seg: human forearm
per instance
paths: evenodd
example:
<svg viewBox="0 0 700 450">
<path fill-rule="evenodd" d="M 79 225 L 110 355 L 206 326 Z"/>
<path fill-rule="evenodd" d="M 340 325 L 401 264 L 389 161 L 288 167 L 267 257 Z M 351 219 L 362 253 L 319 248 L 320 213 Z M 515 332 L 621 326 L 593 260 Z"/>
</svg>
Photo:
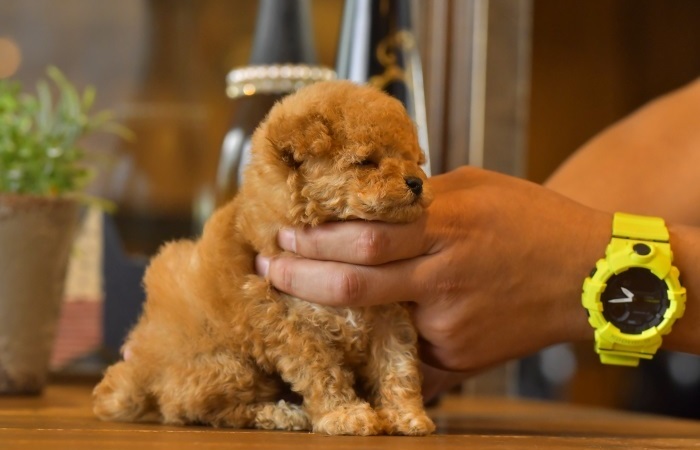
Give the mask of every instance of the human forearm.
<svg viewBox="0 0 700 450">
<path fill-rule="evenodd" d="M 688 293 L 685 316 L 675 324 L 672 333 L 664 338 L 664 348 L 700 354 L 700 308 L 700 227 L 700 164 L 700 81 L 695 81 L 687 86 L 657 100 L 598 135 L 576 152 L 546 183 L 547 187 L 594 209 L 611 212 L 618 211 L 662 217 L 668 223 L 675 260 Z"/>
<path fill-rule="evenodd" d="M 612 126 L 588 142 L 561 166 L 546 182 L 546 186 L 579 202 L 594 208 L 611 212 L 619 211 L 664 217 L 668 222 L 689 224 L 700 226 L 700 185 L 698 181 L 700 177 L 700 80 L 651 103 L 619 123 Z"/>
</svg>

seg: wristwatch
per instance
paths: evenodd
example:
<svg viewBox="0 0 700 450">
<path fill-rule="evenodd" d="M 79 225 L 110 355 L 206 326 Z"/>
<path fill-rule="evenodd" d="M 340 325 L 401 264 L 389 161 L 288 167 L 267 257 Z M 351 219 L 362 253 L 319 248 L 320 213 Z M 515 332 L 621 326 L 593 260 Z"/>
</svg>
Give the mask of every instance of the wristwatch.
<svg viewBox="0 0 700 450">
<path fill-rule="evenodd" d="M 616 213 L 613 219 L 612 238 L 606 249 L 605 257 L 597 261 L 596 266 L 585 280 L 583 286 L 582 303 L 589 315 L 589 322 L 595 330 L 595 349 L 602 363 L 626 366 L 638 366 L 640 359 L 651 359 L 661 345 L 662 336 L 669 333 L 675 321 L 684 315 L 686 291 L 680 282 L 678 269 L 672 265 L 672 252 L 670 247 L 668 230 L 662 218 Z"/>
</svg>

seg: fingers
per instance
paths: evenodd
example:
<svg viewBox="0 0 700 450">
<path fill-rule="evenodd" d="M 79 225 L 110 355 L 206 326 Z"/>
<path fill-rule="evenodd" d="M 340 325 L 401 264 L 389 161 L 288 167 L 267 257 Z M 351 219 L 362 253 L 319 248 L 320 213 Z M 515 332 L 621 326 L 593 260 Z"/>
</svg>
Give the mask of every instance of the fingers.
<svg viewBox="0 0 700 450">
<path fill-rule="evenodd" d="M 271 259 L 258 256 L 256 266 L 258 274 L 266 276 L 276 288 L 291 295 L 316 303 L 337 306 L 356 306 L 415 300 L 421 285 L 416 269 L 426 255 L 435 250 L 430 247 L 435 244 L 425 231 L 427 219 L 423 218 L 408 224 L 392 224 L 377 222 L 355 221 L 325 224 L 317 227 L 305 229 L 283 229 L 277 234 L 280 247 L 299 256 L 283 254 Z"/>
<path fill-rule="evenodd" d="M 430 402 L 436 399 L 441 394 L 459 385 L 469 377 L 470 373 L 455 372 L 443 370 L 429 365 L 422 362 L 420 368 L 423 376 L 422 389 L 422 393 L 425 403 Z"/>
<path fill-rule="evenodd" d="M 376 222 L 355 221 L 332 223 L 313 228 L 299 229 L 282 229 L 278 235 L 278 243 L 283 249 L 311 259 L 320 260 L 330 260 L 363 265 L 377 265 L 414 257 L 430 252 L 431 242 L 425 232 L 425 219 L 409 224 L 391 224 Z"/>
<path fill-rule="evenodd" d="M 413 300 L 420 294 L 422 284 L 415 271 L 422 258 L 411 259 L 378 266 L 361 266 L 336 262 L 320 261 L 284 254 L 271 259 L 260 256 L 256 257 L 256 268 L 259 274 L 267 277 L 276 288 L 285 293 L 316 303 L 333 306 L 363 306 Z"/>
</svg>

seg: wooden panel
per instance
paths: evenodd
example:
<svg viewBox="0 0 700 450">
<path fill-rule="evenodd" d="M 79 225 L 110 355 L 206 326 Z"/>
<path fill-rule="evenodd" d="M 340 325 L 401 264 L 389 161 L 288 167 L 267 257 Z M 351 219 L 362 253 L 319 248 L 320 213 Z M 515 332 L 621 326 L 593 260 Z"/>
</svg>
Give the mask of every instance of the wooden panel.
<svg viewBox="0 0 700 450">
<path fill-rule="evenodd" d="M 693 0 L 660 1 L 656 0 L 534 0 L 534 11 L 531 104 L 530 113 L 528 178 L 542 182 L 568 155 L 596 133 L 651 99 L 690 81 L 700 74 L 700 2 Z"/>
</svg>

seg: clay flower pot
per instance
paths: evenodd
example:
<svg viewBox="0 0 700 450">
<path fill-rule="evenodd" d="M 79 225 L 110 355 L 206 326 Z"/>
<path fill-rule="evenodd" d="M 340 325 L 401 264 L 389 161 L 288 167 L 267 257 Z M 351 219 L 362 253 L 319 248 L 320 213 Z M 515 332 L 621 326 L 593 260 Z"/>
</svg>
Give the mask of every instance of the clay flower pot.
<svg viewBox="0 0 700 450">
<path fill-rule="evenodd" d="M 0 394 L 19 394 L 40 393 L 46 382 L 50 358 L 62 300 L 66 272 L 74 235 L 77 228 L 79 205 L 75 200 L 49 198 L 24 195 L 0 194 Z"/>
</svg>

